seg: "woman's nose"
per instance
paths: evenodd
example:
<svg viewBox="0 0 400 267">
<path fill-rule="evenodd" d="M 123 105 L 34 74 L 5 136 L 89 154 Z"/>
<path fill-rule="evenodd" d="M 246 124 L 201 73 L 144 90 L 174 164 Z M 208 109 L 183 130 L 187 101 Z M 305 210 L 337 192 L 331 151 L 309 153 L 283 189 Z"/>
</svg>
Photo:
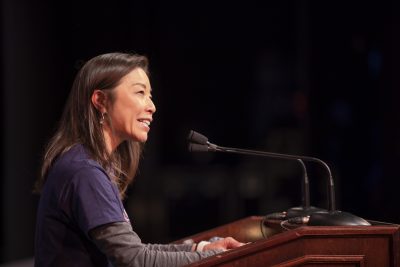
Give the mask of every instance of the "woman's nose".
<svg viewBox="0 0 400 267">
<path fill-rule="evenodd" d="M 149 98 L 147 106 L 148 111 L 152 112 L 150 113 L 155 113 L 156 111 L 156 107 L 154 103 L 151 98 Z"/>
</svg>

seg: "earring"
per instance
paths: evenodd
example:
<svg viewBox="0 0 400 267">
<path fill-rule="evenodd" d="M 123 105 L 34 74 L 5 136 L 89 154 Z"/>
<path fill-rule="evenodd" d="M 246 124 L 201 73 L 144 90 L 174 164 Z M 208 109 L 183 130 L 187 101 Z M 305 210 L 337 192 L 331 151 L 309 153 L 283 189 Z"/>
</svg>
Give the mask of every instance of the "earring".
<svg viewBox="0 0 400 267">
<path fill-rule="evenodd" d="M 103 125 L 104 123 L 105 118 L 104 114 L 107 114 L 105 113 L 101 113 L 100 124 Z"/>
</svg>

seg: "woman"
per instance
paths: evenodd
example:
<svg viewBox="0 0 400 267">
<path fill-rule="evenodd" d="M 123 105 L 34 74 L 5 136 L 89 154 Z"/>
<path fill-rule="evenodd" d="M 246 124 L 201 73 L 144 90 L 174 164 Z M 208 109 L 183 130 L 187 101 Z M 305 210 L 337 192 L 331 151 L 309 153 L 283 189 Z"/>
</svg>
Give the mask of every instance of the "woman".
<svg viewBox="0 0 400 267">
<path fill-rule="evenodd" d="M 41 196 L 38 210 L 35 246 L 35 266 L 178 266 L 187 264 L 229 249 L 243 245 L 232 238 L 226 238 L 212 243 L 204 242 L 193 245 L 165 245 L 143 244 L 132 228 L 121 201 L 137 170 L 142 144 L 147 140 L 150 127 L 156 109 L 151 97 L 151 85 L 148 77 L 147 58 L 138 55 L 118 53 L 111 53 L 98 56 L 88 61 L 77 74 L 58 129 L 47 147 L 43 162 L 41 177 L 37 183 L 37 190 L 41 192 Z"/>
</svg>

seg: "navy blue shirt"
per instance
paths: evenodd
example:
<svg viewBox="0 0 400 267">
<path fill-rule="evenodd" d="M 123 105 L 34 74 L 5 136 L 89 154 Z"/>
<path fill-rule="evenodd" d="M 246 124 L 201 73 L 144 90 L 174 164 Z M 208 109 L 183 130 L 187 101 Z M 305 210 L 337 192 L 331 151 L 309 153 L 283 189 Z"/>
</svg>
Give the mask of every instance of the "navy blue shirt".
<svg viewBox="0 0 400 267">
<path fill-rule="evenodd" d="M 95 161 L 90 158 L 82 145 L 76 145 L 60 156 L 50 169 L 43 189 L 38 208 L 35 243 L 35 266 L 111 266 L 105 255 L 101 253 L 90 239 L 88 234 L 90 230 L 102 225 L 114 222 L 121 222 L 129 220 L 126 215 L 123 205 L 120 199 L 117 186 L 112 182 L 103 168 Z"/>
</svg>

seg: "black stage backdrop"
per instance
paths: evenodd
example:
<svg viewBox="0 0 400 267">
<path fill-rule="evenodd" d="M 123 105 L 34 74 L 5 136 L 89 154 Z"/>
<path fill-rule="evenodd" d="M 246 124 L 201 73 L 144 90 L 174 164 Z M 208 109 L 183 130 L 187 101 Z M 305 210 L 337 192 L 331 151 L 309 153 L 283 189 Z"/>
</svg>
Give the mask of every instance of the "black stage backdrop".
<svg viewBox="0 0 400 267">
<path fill-rule="evenodd" d="M 167 242 L 250 215 L 262 215 L 300 205 L 301 201 L 300 184 L 301 170 L 297 163 L 233 155 L 203 154 L 189 154 L 186 149 L 186 135 L 190 129 L 199 130 L 219 145 L 315 156 L 325 160 L 333 169 L 338 208 L 365 218 L 400 223 L 399 210 L 396 199 L 400 177 L 398 173 L 400 116 L 400 72 L 399 5 L 381 1 L 345 1 L 341 2 L 311 1 L 268 1 L 262 5 L 248 1 L 236 3 L 213 1 L 174 3 L 167 1 L 97 1 L 92 3 L 80 1 L 26 1 L 2 0 L 2 52 L 1 79 L 2 84 L 1 137 L 1 204 L 0 263 L 33 256 L 36 207 L 39 197 L 30 192 L 38 174 L 43 147 L 53 132 L 60 116 L 74 76 L 84 61 L 98 54 L 115 51 L 140 53 L 149 56 L 154 99 L 158 108 L 138 175 L 125 203 L 134 228 L 145 242 Z M 311 165 L 310 170 L 312 206 L 326 207 L 326 177 L 320 167 Z"/>
</svg>

